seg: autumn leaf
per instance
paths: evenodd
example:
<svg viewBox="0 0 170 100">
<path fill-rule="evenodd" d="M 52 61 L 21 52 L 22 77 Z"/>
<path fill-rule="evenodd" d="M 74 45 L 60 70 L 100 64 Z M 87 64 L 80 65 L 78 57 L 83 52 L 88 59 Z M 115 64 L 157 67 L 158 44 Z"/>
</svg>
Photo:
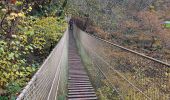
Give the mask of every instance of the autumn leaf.
<svg viewBox="0 0 170 100">
<path fill-rule="evenodd" d="M 16 2 L 16 0 L 11 0 L 10 2 L 13 4 L 17 3 Z"/>
</svg>

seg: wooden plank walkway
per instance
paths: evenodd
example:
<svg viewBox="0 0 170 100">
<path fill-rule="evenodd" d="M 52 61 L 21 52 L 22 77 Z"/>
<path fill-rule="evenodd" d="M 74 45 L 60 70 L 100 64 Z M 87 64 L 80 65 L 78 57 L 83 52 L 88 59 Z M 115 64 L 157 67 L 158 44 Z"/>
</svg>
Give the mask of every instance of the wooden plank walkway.
<svg viewBox="0 0 170 100">
<path fill-rule="evenodd" d="M 68 59 L 68 64 L 69 68 L 68 73 L 68 100 L 97 100 L 97 96 L 96 96 L 94 88 L 93 88 L 88 76 L 84 67 L 81 61 L 80 54 L 79 56 L 78 51 L 75 40 L 73 36 L 73 34 L 70 30 L 69 37 L 69 42 Z"/>
</svg>

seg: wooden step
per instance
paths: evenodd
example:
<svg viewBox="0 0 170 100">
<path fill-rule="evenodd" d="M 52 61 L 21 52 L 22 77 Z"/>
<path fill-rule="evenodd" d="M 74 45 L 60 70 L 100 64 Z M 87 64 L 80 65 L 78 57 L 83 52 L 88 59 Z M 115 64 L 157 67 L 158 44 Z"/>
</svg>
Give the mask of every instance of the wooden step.
<svg viewBox="0 0 170 100">
<path fill-rule="evenodd" d="M 82 98 L 92 97 L 96 97 L 96 94 L 80 94 L 78 95 L 68 95 L 68 98 L 81 98 L 84 99 Z"/>
<path fill-rule="evenodd" d="M 88 89 L 83 89 L 79 90 L 71 89 L 73 90 L 68 90 L 68 93 L 77 92 L 85 92 L 89 91 L 90 92 L 94 92 L 94 89 L 92 88 Z"/>
<path fill-rule="evenodd" d="M 95 94 L 95 92 L 93 91 L 83 91 L 81 92 L 71 92 L 67 94 L 70 95 L 75 95 L 84 94 L 88 95 L 89 94 Z"/>
<path fill-rule="evenodd" d="M 68 100 L 97 100 L 97 97 L 85 97 L 87 98 L 83 97 L 85 98 L 68 98 Z"/>
</svg>

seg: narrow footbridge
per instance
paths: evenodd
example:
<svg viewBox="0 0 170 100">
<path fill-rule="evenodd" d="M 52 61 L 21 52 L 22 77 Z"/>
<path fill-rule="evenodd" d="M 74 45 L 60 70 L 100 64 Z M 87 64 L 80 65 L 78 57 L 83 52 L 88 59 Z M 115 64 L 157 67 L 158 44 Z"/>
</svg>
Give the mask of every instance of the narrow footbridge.
<svg viewBox="0 0 170 100">
<path fill-rule="evenodd" d="M 145 55 L 126 48 L 94 36 L 82 31 L 74 25 L 73 30 L 67 30 L 60 41 L 30 81 L 17 98 L 17 100 L 99 100 L 160 100 L 170 100 L 170 65 L 167 63 L 150 57 Z"/>
<path fill-rule="evenodd" d="M 86 71 L 85 70 L 85 66 L 84 68 L 82 61 L 81 63 L 81 59 L 78 53 L 78 51 L 75 40 L 73 36 L 72 32 L 70 32 L 69 37 L 68 55 L 68 89 L 67 87 L 68 91 L 68 100 L 81 100 L 79 99 L 88 100 L 97 100 L 96 94 L 93 88 L 89 78 Z"/>
</svg>

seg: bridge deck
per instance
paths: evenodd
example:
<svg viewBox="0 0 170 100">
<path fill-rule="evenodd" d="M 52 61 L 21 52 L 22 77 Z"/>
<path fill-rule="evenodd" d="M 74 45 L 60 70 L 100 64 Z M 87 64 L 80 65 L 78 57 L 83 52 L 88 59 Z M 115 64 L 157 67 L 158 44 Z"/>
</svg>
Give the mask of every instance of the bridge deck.
<svg viewBox="0 0 170 100">
<path fill-rule="evenodd" d="M 73 36 L 73 34 L 71 31 L 69 34 L 69 42 L 68 59 L 68 63 L 69 69 L 68 76 L 69 74 L 68 81 L 68 100 L 97 100 L 97 98 L 94 90 L 87 74 L 83 65 L 81 61 L 80 54 L 79 56 L 78 51 L 75 40 Z"/>
</svg>

